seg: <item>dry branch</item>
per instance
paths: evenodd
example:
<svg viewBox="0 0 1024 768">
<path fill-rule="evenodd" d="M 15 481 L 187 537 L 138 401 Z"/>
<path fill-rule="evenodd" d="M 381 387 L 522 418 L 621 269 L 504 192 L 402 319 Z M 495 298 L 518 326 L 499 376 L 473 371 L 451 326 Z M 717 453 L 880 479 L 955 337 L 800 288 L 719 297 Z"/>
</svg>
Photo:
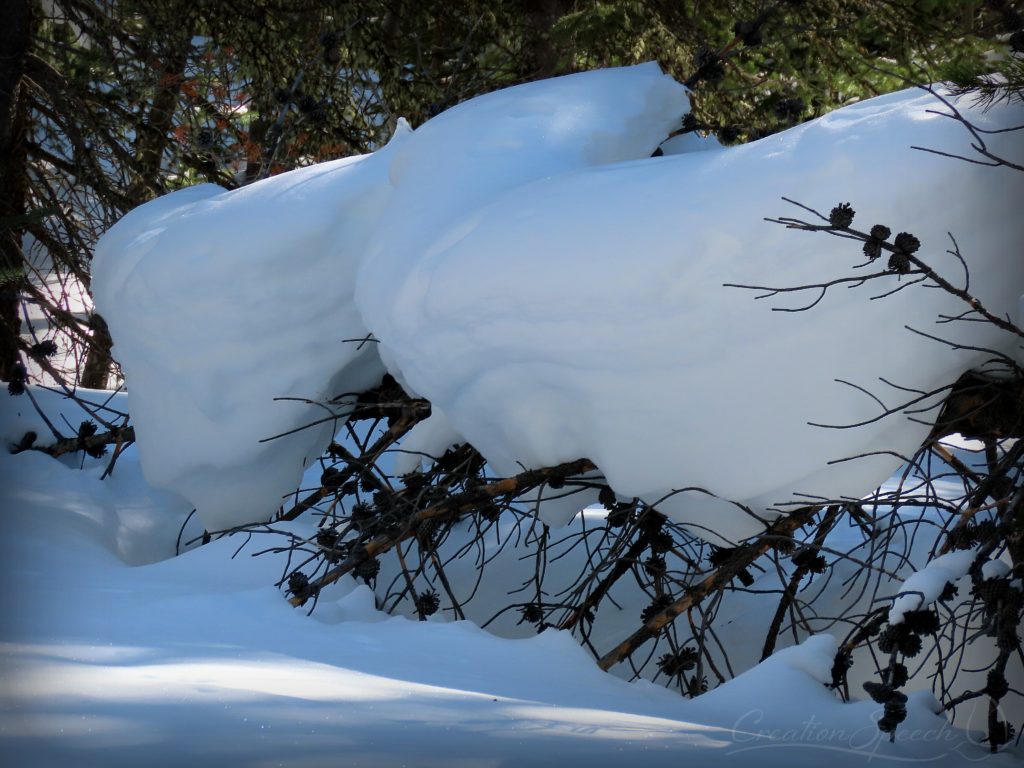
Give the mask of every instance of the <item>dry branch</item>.
<svg viewBox="0 0 1024 768">
<path fill-rule="evenodd" d="M 806 507 L 797 510 L 769 526 L 767 532 L 750 543 L 737 548 L 733 556 L 728 561 L 698 584 L 689 588 L 683 596 L 655 615 L 642 627 L 602 657 L 597 664 L 606 671 L 628 657 L 637 649 L 649 640 L 655 637 L 678 616 L 711 594 L 723 588 L 736 576 L 777 543 L 783 537 L 788 538 L 799 528 L 811 521 L 818 511 L 818 507 Z"/>
<path fill-rule="evenodd" d="M 596 470 L 596 466 L 586 458 L 552 467 L 525 471 L 517 475 L 479 486 L 468 491 L 451 496 L 444 501 L 413 513 L 407 518 L 400 532 L 394 535 L 381 534 L 360 547 L 341 564 L 309 584 L 313 595 L 324 587 L 330 585 L 355 568 L 360 563 L 373 558 L 391 549 L 398 543 L 414 536 L 419 525 L 429 520 L 455 516 L 478 508 L 502 496 L 515 496 L 526 492 L 553 478 L 565 478 Z M 299 606 L 305 603 L 307 596 L 295 596 L 289 599 L 292 605 Z"/>
<path fill-rule="evenodd" d="M 17 445 L 12 447 L 10 453 L 15 454 L 28 450 L 43 452 L 55 458 L 78 451 L 97 452 L 109 445 L 127 445 L 135 441 L 134 427 L 130 426 L 124 426 L 108 431 L 88 436 L 78 436 L 60 439 L 48 445 Z"/>
</svg>

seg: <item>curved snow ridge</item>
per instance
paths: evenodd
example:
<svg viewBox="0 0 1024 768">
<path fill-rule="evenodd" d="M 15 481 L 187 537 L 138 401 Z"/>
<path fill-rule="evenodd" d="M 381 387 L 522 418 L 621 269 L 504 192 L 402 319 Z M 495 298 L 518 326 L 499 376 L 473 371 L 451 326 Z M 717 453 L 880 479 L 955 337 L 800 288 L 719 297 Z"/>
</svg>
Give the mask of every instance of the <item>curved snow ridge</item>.
<svg viewBox="0 0 1024 768">
<path fill-rule="evenodd" d="M 635 66 L 589 71 L 516 86 L 481 96 L 450 109 L 417 129 L 397 152 L 390 171 L 395 193 L 360 272 L 356 301 L 368 325 L 380 327 L 393 320 L 387 308 L 411 300 L 418 300 L 435 289 L 431 282 L 410 281 L 409 274 L 471 228 L 474 211 L 512 189 L 537 180 L 553 177 L 573 170 L 650 156 L 690 108 L 686 90 L 652 62 Z"/>
<path fill-rule="evenodd" d="M 1024 197 L 1024 174 L 974 165 L 911 148 L 917 145 L 947 152 L 969 153 L 969 135 L 932 95 L 912 90 L 862 102 L 764 140 L 733 148 L 600 166 L 544 178 L 493 198 L 397 261 L 402 268 L 378 274 L 375 262 L 361 272 L 356 298 L 389 366 L 417 393 L 430 399 L 500 473 L 588 457 L 597 464 L 619 494 L 653 499 L 691 485 L 762 511 L 800 494 L 859 497 L 878 485 L 924 439 L 929 427 L 900 414 L 876 420 L 883 408 L 861 386 L 892 407 L 911 399 L 898 386 L 929 392 L 992 357 L 989 352 L 960 350 L 913 335 L 905 325 L 963 344 L 1014 354 L 1017 339 L 987 323 L 935 324 L 940 315 L 959 315 L 968 307 L 944 291 L 914 286 L 879 301 L 870 299 L 908 282 L 892 273 L 853 289 L 835 287 L 809 312 L 772 312 L 811 304 L 817 292 L 756 301 L 757 292 L 724 286 L 728 283 L 788 287 L 885 270 L 885 260 L 854 270 L 863 259 L 859 242 L 785 229 L 764 217 L 810 215 L 780 200 L 785 195 L 823 211 L 849 200 L 857 212 L 854 226 L 866 231 L 877 223 L 915 234 L 923 244 L 918 255 L 953 283 L 963 284 L 963 267 L 948 251 L 952 231 L 971 270 L 970 289 L 996 316 L 1014 313 L 1024 282 L 1024 261 L 1009 258 L 1024 235 L 1017 202 Z M 762 530 L 763 522 L 738 507 L 710 515 L 705 503 L 692 516 L 681 502 L 669 511 L 679 522 L 713 522 L 716 532 L 734 541 Z M 961 113 L 991 128 L 1024 122 L 1022 107 L 997 106 L 984 113 L 961 102 Z M 1005 154 L 1013 140 L 994 134 L 991 147 Z M 855 430 L 822 428 L 861 423 Z"/>
<path fill-rule="evenodd" d="M 832 681 L 831 670 L 838 647 L 835 637 L 826 633 L 809 636 L 799 644 L 779 650 L 760 663 L 704 694 L 698 700 L 702 706 L 714 711 L 743 712 L 743 707 L 764 699 L 755 692 L 775 692 L 786 691 L 786 708 L 796 711 L 807 710 L 825 715 L 832 714 L 837 708 L 845 706 L 826 686 Z"/>
</svg>

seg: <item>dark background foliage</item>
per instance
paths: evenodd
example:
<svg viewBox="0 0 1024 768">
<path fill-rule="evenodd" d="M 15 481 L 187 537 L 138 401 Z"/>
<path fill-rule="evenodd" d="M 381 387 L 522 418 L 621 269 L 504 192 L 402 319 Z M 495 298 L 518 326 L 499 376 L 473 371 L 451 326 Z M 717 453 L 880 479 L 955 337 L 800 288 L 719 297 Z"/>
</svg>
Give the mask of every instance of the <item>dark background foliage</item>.
<svg viewBox="0 0 1024 768">
<path fill-rule="evenodd" d="M 694 114 L 686 127 L 715 132 L 726 143 L 755 139 L 853 100 L 951 74 L 967 85 L 984 66 L 982 55 L 1020 29 L 1020 15 L 1009 2 L 816 0 L 779 2 L 594 2 L 590 0 L 522 0 L 445 2 L 268 0 L 240 3 L 230 0 L 12 0 L 0 36 L 0 159 L 0 220 L 3 292 L 0 298 L 0 378 L 10 379 L 28 349 L 18 340 L 24 301 L 38 307 L 64 346 L 72 348 L 74 364 L 49 372 L 88 386 L 102 386 L 110 372 L 109 341 L 104 326 L 60 290 L 73 280 L 88 290 L 90 254 L 98 236 L 127 210 L 169 190 L 207 180 L 231 188 L 294 166 L 372 150 L 385 142 L 400 115 L 416 125 L 454 104 L 491 90 L 552 75 L 656 59 L 667 72 L 694 87 Z"/>
</svg>

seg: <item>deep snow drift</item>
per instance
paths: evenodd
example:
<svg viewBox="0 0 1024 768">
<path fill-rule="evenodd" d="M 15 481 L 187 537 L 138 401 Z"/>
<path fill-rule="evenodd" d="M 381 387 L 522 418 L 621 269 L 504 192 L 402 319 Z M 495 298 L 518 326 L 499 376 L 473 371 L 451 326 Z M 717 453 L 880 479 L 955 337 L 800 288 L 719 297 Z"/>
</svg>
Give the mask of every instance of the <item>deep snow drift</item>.
<svg viewBox="0 0 1024 768">
<path fill-rule="evenodd" d="M 297 171 L 228 194 L 205 186 L 169 195 L 130 214 L 99 245 L 94 280 L 98 310 L 107 317 L 126 376 L 145 472 L 152 483 L 192 500 L 209 529 L 265 519 L 298 479 L 303 463 L 325 446 L 335 423 L 268 442 L 259 441 L 341 411 L 274 397 L 324 399 L 367 388 L 386 366 L 410 391 L 430 399 L 437 418 L 416 437 L 428 444 L 466 438 L 502 473 L 586 457 L 594 461 L 620 495 L 656 501 L 681 488 L 697 489 L 665 499 L 658 508 L 715 540 L 735 541 L 759 531 L 770 507 L 811 496 L 862 495 L 882 481 L 929 429 L 902 413 L 876 420 L 883 410 L 938 387 L 991 356 L 915 336 L 906 326 L 975 346 L 1015 353 L 1015 338 L 984 323 L 934 324 L 968 308 L 947 293 L 920 284 L 875 302 L 909 278 L 890 273 L 859 287 L 838 286 L 806 314 L 771 311 L 810 303 L 815 293 L 761 300 L 729 283 L 788 287 L 885 270 L 883 260 L 864 266 L 858 242 L 786 229 L 763 218 L 802 213 L 779 199 L 785 194 L 824 211 L 842 200 L 856 208 L 856 228 L 883 224 L 921 239 L 921 257 L 955 284 L 966 280 L 946 232 L 953 232 L 970 268 L 970 289 L 994 314 L 1015 316 L 1024 285 L 1024 262 L 1012 256 L 1024 233 L 1017 206 L 1024 195 L 1024 175 L 924 153 L 913 146 L 969 154 L 969 134 L 934 96 L 915 89 L 873 99 L 748 145 L 651 158 L 651 151 L 688 109 L 685 92 L 652 65 L 579 74 L 497 92 L 459 105 L 373 155 Z M 1021 105 L 982 111 L 960 103 L 963 114 L 986 130 L 1024 121 Z M 996 153 L 1009 149 L 1015 135 L 987 137 Z M 823 429 L 861 422 L 858 429 Z"/>
<path fill-rule="evenodd" d="M 355 272 L 366 260 L 371 234 L 378 238 L 373 251 L 401 247 L 405 252 L 486 199 L 523 182 L 586 166 L 648 156 L 689 108 L 684 89 L 651 64 L 603 72 L 590 72 L 490 94 L 449 110 L 410 135 L 403 121 L 389 146 L 375 153 L 296 170 L 229 193 L 211 184 L 178 191 L 134 210 L 99 242 L 93 266 L 94 303 L 109 325 L 125 372 L 146 477 L 156 486 L 177 491 L 193 502 L 210 530 L 267 519 L 298 482 L 305 462 L 322 452 L 338 427 L 337 422 L 267 440 L 345 409 L 276 398 L 322 401 L 370 388 L 382 374 L 374 343 L 359 343 L 369 334 L 354 302 Z M 393 269 L 383 253 L 376 273 Z"/>
<path fill-rule="evenodd" d="M 32 397 L 61 425 L 131 412 L 138 438 L 102 481 L 109 459 L 0 454 L 0 553 L 6 565 L 0 647 L 0 751 L 9 763 L 31 765 L 659 765 L 702 764 L 778 766 L 921 761 L 940 766 L 1017 764 L 1019 747 L 990 757 L 980 735 L 953 728 L 938 711 L 924 661 L 908 683 L 908 714 L 891 745 L 875 724 L 881 708 L 868 700 L 846 704 L 827 689 L 842 617 L 891 601 L 890 622 L 937 598 L 949 580 L 962 583 L 972 552 L 933 558 L 940 515 L 933 509 L 876 509 L 878 525 L 918 531 L 897 563 L 838 562 L 809 586 L 808 638 L 758 663 L 775 574 L 766 571 L 717 609 L 716 637 L 728 650 L 730 681 L 691 701 L 644 681 L 629 684 L 601 672 L 570 635 L 550 630 L 529 639 L 499 638 L 439 613 L 423 624 L 377 611 L 382 596 L 348 576 L 320 591 L 312 617 L 290 607 L 275 584 L 296 566 L 286 544 L 315 539 L 315 517 L 258 527 L 173 556 L 203 531 L 266 519 L 337 430 L 351 395 L 373 385 L 386 369 L 435 409 L 402 443 L 395 473 L 468 438 L 500 473 L 587 456 L 622 495 L 655 498 L 694 485 L 657 506 L 712 541 L 735 540 L 759 530 L 759 518 L 709 493 L 763 510 L 796 494 L 861 495 L 880 483 L 928 429 L 899 413 L 874 422 L 882 406 L 859 386 L 893 405 L 953 378 L 990 355 L 916 337 L 905 325 L 960 342 L 1017 354 L 1014 338 L 977 323 L 934 324 L 966 309 L 942 291 L 918 285 L 878 301 L 869 300 L 908 281 L 891 273 L 862 286 L 833 288 L 809 313 L 772 312 L 811 302 L 817 294 L 762 299 L 725 283 L 787 286 L 885 270 L 881 262 L 859 268 L 860 242 L 786 230 L 762 218 L 803 213 L 779 200 L 783 194 L 824 211 L 848 199 L 861 230 L 879 222 L 921 238 L 921 257 L 958 285 L 964 278 L 946 233 L 953 232 L 971 269 L 970 289 L 993 313 L 1015 315 L 1024 287 L 1024 263 L 1014 259 L 1024 226 L 1016 210 L 1023 175 L 915 151 L 911 145 L 969 154 L 967 134 L 933 97 L 915 90 L 866 101 L 755 144 L 726 149 L 694 135 L 673 140 L 669 157 L 648 157 L 689 106 L 683 88 L 648 65 L 579 75 L 503 91 L 460 105 L 372 155 L 301 169 L 231 193 L 208 185 L 171 194 L 126 216 L 101 242 L 93 287 L 127 375 L 128 396 L 89 391 L 84 408 L 45 391 L 0 400 L 0 436 L 10 446 L 30 429 L 49 439 Z M 475 558 L 461 557 L 447 569 L 455 592 L 476 594 L 466 615 L 481 625 L 525 583 L 527 541 L 504 516 L 493 534 L 513 543 L 489 560 L 483 585 Z M 618 585 L 587 635 L 601 649 L 628 636 L 649 601 L 640 584 Z M 539 519 L 572 533 L 604 517 L 581 495 L 537 505 Z M 555 546 L 544 583 L 554 591 L 578 578 L 585 547 L 561 555 Z M 989 129 L 1024 120 L 1021 106 L 982 113 L 960 104 L 968 118 Z M 536 631 L 508 610 L 489 627 L 510 637 Z M 956 681 L 980 689 L 985 671 L 965 652 Z M 830 533 L 832 552 L 859 552 L 860 529 Z M 981 698 L 958 709 L 956 723 L 987 723 Z M 871 659 L 855 660 L 850 690 L 876 672 Z M 982 565 L 985 577 L 1006 577 L 1006 562 L 996 557 Z M 855 592 L 862 570 L 879 573 L 877 589 Z M 991 136 L 991 148 L 1005 152 L 1012 137 Z M 831 465 L 827 462 L 871 451 L 875 457 Z M 890 483 L 917 482 L 910 468 Z M 857 429 L 811 427 L 861 421 Z"/>
<path fill-rule="evenodd" d="M 305 168 L 230 192 L 209 184 L 177 191 L 130 212 L 100 240 L 93 264 L 93 289 L 96 306 L 111 327 L 130 391 L 130 408 L 147 478 L 156 486 L 176 491 L 191 500 L 212 530 L 269 518 L 285 493 L 299 482 L 304 462 L 320 454 L 338 427 L 330 422 L 267 442 L 260 442 L 332 414 L 310 403 L 276 398 L 322 399 L 374 385 L 383 372 L 373 346 L 357 342 L 368 334 L 353 304 L 353 286 L 359 255 L 365 247 L 367 227 L 387 190 L 387 164 L 393 145 L 370 157 L 355 157 Z"/>
<path fill-rule="evenodd" d="M 363 268 L 356 294 L 364 319 L 414 390 L 429 399 L 500 474 L 589 457 L 619 494 L 655 501 L 676 488 L 695 486 L 760 510 L 800 494 L 860 497 L 888 476 L 901 460 L 885 454 L 831 466 L 827 463 L 877 450 L 910 456 L 929 428 L 900 414 L 854 429 L 826 429 L 812 424 L 855 424 L 881 415 L 882 407 L 857 384 L 893 407 L 914 397 L 895 386 L 929 392 L 991 357 L 986 351 L 967 352 L 916 336 L 905 325 L 965 344 L 1011 352 L 1020 340 L 985 323 L 935 324 L 940 316 L 960 315 L 968 306 L 944 292 L 917 285 L 880 301 L 869 300 L 909 279 L 892 274 L 858 288 L 836 287 L 807 313 L 772 312 L 772 306 L 797 307 L 813 302 L 816 292 L 755 301 L 757 293 L 723 286 L 727 283 L 787 287 L 884 270 L 881 263 L 851 270 L 863 258 L 858 242 L 789 230 L 762 218 L 805 213 L 779 199 L 783 194 L 825 211 L 848 199 L 857 211 L 854 226 L 866 231 L 878 222 L 916 235 L 922 242 L 921 258 L 959 285 L 964 270 L 947 250 L 953 232 L 971 269 L 970 290 L 997 315 L 1013 315 L 1024 286 L 1024 260 L 1015 257 L 1024 232 L 1018 206 L 1024 195 L 1024 173 L 981 167 L 911 149 L 913 145 L 963 152 L 969 135 L 959 123 L 929 111 L 944 108 L 932 95 L 913 90 L 871 100 L 746 146 L 588 169 L 522 186 L 469 214 L 415 251 L 391 251 L 395 265 L 387 274 Z M 698 522 L 726 539 L 738 540 L 761 529 L 759 520 L 695 491 L 665 500 L 658 507 L 677 520 Z M 1024 121 L 1024 108 L 965 112 L 986 129 Z"/>
</svg>

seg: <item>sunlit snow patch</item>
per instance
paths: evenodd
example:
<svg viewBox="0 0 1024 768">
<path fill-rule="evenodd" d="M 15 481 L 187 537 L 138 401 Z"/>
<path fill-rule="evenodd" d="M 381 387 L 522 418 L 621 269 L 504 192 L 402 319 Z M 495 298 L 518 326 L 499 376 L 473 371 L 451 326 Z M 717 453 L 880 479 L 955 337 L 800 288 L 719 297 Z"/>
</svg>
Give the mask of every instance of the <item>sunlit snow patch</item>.
<svg viewBox="0 0 1024 768">
<path fill-rule="evenodd" d="M 543 179 L 483 203 L 385 273 L 363 269 L 356 298 L 386 360 L 416 391 L 442 409 L 452 425 L 502 473 L 590 457 L 619 494 L 655 501 L 682 487 L 699 489 L 664 500 L 662 509 L 709 538 L 741 539 L 762 529 L 761 511 L 794 498 L 861 496 L 883 481 L 925 438 L 933 411 L 880 417 L 884 406 L 897 406 L 953 381 L 959 372 L 991 359 L 990 349 L 1013 355 L 1020 339 L 985 322 L 937 324 L 939 317 L 960 315 L 970 307 L 942 290 L 919 285 L 872 302 L 908 280 L 893 273 L 858 287 L 836 286 L 808 312 L 771 311 L 810 304 L 816 292 L 765 299 L 728 284 L 788 287 L 885 270 L 884 259 L 864 267 L 860 242 L 788 229 L 763 219 L 806 213 L 780 199 L 785 195 L 824 211 L 845 200 L 857 210 L 854 226 L 867 232 L 875 223 L 915 234 L 923 244 L 918 255 L 957 286 L 965 282 L 963 265 L 949 252 L 952 232 L 970 269 L 970 289 L 994 315 L 1013 316 L 1024 280 L 1024 261 L 1016 257 L 1024 229 L 1018 206 L 1024 195 L 1024 174 L 1005 168 L 988 168 L 911 148 L 915 146 L 969 154 L 970 135 L 934 95 L 911 89 L 856 104 L 780 134 L 739 147 L 607 165 Z M 960 103 L 962 113 L 984 130 L 1024 123 L 1022 106 L 995 106 L 987 112 Z M 990 150 L 1012 156 L 1015 133 L 987 135 Z M 960 349 L 913 334 L 906 326 L 979 349 Z M 943 392 L 916 402 L 916 409 L 939 404 Z M 744 503 L 749 511 L 713 496 Z"/>
</svg>

